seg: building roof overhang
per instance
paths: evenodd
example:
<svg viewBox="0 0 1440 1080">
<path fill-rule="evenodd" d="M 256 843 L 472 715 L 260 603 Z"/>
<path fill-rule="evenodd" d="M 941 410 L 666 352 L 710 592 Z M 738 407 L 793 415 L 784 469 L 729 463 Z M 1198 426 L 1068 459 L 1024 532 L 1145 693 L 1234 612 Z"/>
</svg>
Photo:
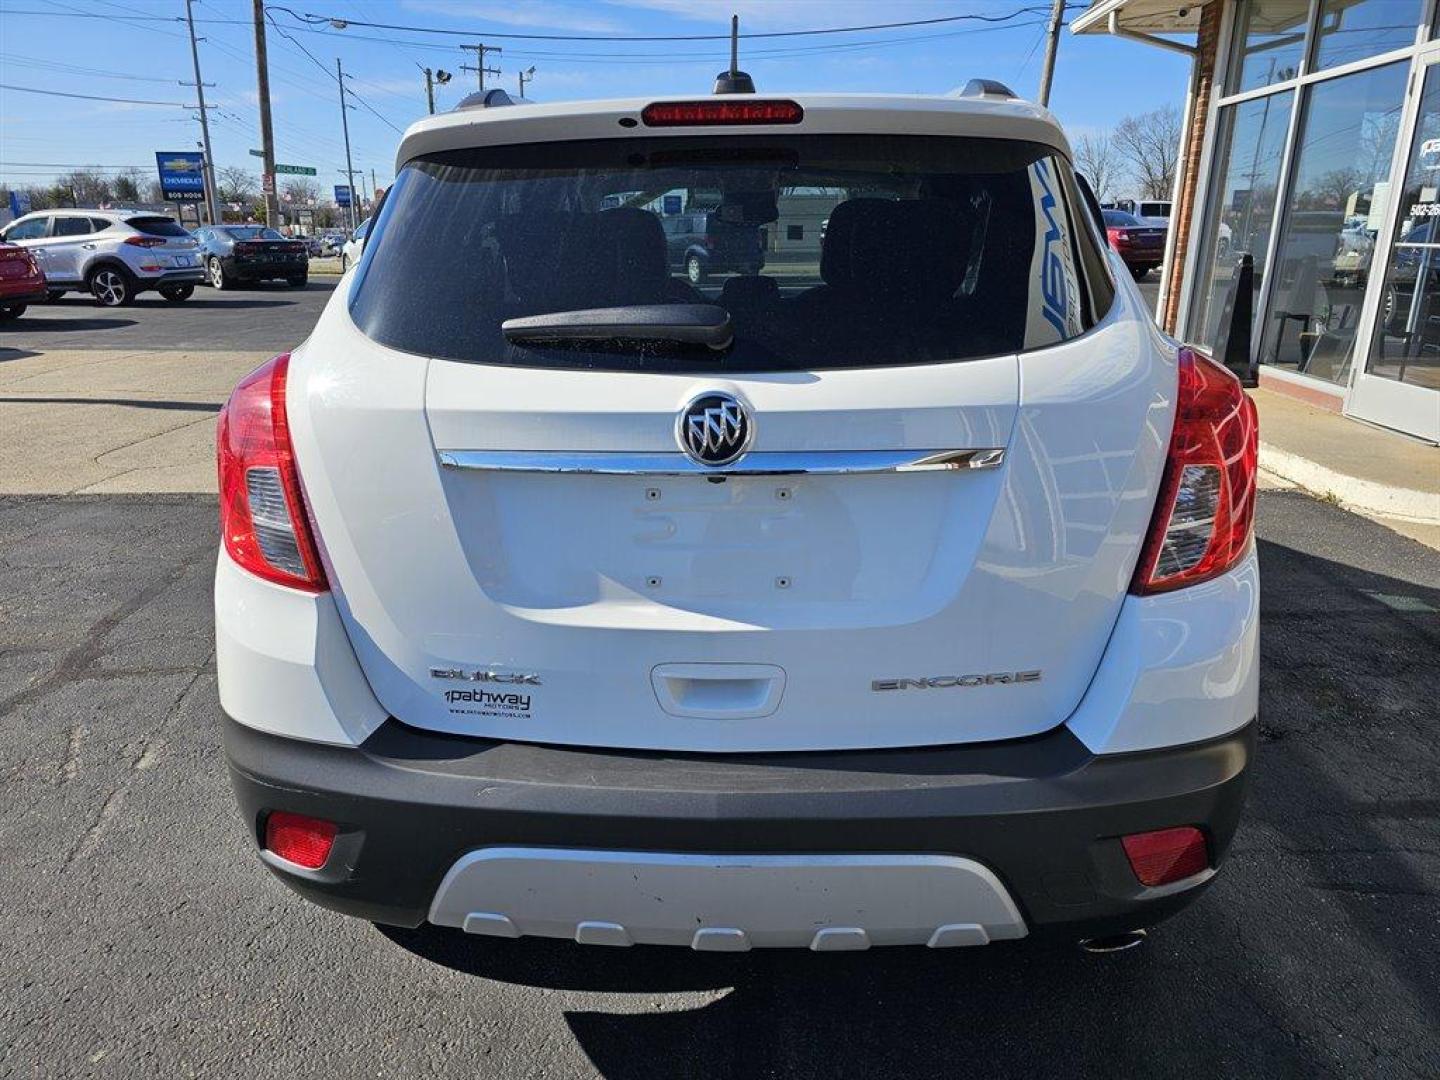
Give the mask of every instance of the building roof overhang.
<svg viewBox="0 0 1440 1080">
<path fill-rule="evenodd" d="M 1193 34 L 1197 32 L 1204 0 L 1189 5 L 1175 0 L 1095 0 L 1084 12 L 1073 19 L 1069 27 L 1074 34 L 1097 33 L 1113 33 L 1112 26 L 1124 31 L 1152 34 Z"/>
</svg>

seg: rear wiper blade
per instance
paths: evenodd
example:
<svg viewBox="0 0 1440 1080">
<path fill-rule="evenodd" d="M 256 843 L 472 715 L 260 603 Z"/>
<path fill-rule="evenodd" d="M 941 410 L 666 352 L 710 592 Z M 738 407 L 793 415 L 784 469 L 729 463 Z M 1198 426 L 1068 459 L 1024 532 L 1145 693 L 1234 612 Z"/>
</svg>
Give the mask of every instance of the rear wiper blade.
<svg viewBox="0 0 1440 1080">
<path fill-rule="evenodd" d="M 569 343 L 591 341 L 651 341 L 701 345 L 720 350 L 730 346 L 734 335 L 729 312 L 714 304 L 647 304 L 566 311 L 504 320 L 501 329 L 507 341 L 523 344 Z"/>
</svg>

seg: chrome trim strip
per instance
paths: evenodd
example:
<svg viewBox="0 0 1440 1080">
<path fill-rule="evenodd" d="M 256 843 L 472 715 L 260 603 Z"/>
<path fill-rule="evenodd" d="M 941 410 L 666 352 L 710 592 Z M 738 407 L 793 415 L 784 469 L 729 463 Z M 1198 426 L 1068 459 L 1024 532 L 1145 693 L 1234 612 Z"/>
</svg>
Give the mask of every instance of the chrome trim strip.
<svg viewBox="0 0 1440 1080">
<path fill-rule="evenodd" d="M 1004 448 L 978 449 L 938 451 L 818 451 L 810 452 L 768 451 L 752 452 L 728 466 L 710 467 L 693 462 L 681 453 L 661 453 L 466 450 L 446 449 L 437 451 L 441 465 L 448 469 L 527 473 L 670 476 L 732 476 L 835 475 L 953 471 L 995 468 L 1004 463 Z"/>
</svg>

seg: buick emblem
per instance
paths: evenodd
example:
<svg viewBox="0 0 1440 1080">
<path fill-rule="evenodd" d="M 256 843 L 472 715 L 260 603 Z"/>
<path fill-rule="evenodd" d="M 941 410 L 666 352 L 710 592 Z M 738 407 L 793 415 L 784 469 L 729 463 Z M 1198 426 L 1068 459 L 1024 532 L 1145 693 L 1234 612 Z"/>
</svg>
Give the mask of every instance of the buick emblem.
<svg viewBox="0 0 1440 1080">
<path fill-rule="evenodd" d="M 678 415 L 676 427 L 676 437 L 682 451 L 696 463 L 711 467 L 723 466 L 734 462 L 746 452 L 752 440 L 754 425 L 747 409 L 740 401 L 731 395 L 717 392 L 703 395 L 692 400 Z"/>
</svg>

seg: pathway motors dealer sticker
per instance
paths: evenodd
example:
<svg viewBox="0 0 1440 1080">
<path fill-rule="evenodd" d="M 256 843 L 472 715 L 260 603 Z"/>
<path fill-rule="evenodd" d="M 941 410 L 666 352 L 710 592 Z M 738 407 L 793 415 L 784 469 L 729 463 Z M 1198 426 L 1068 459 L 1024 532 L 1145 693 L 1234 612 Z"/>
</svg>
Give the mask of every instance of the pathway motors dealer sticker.
<svg viewBox="0 0 1440 1080">
<path fill-rule="evenodd" d="M 538 673 L 446 667 L 432 667 L 429 674 L 436 679 L 486 684 L 498 689 L 447 689 L 442 694 L 451 713 L 456 714 L 518 719 L 528 719 L 531 713 L 532 697 L 528 691 L 517 687 L 540 686 L 540 678 Z"/>
<path fill-rule="evenodd" d="M 506 718 L 529 718 L 531 711 L 531 694 L 512 691 L 494 691 L 478 689 L 446 690 L 443 694 L 451 713 Z"/>
</svg>

